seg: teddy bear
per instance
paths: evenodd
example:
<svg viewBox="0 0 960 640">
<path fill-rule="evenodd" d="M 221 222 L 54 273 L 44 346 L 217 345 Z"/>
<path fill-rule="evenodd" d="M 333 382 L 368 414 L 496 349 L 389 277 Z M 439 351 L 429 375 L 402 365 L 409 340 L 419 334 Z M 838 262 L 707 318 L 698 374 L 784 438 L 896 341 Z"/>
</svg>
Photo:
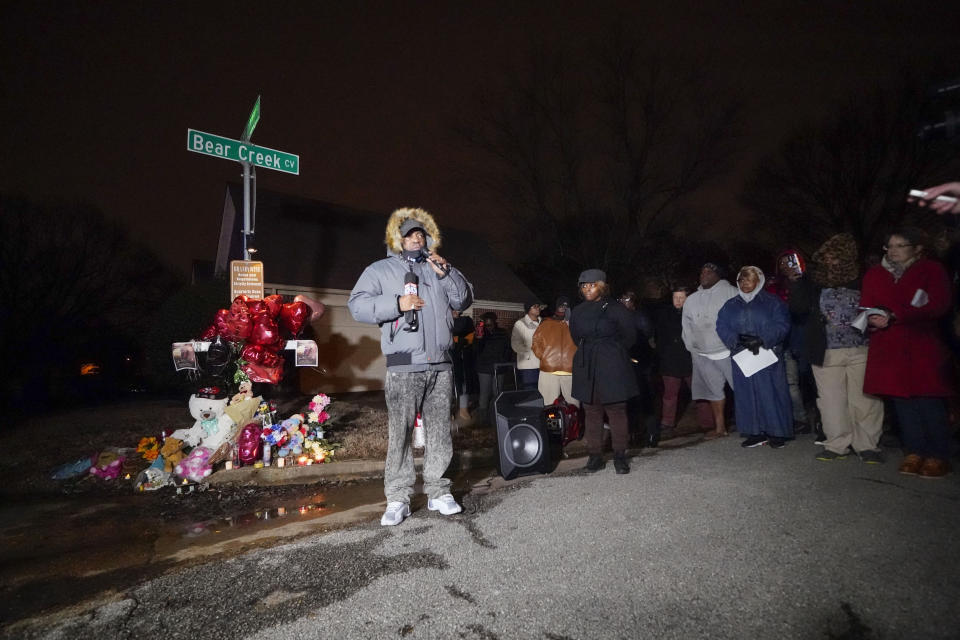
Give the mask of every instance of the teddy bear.
<svg viewBox="0 0 960 640">
<path fill-rule="evenodd" d="M 185 456 L 183 450 L 184 442 L 174 437 L 168 437 L 165 441 L 160 451 L 164 461 L 163 468 L 165 472 L 172 472 L 175 466 L 181 462 Z"/>
<path fill-rule="evenodd" d="M 112 451 L 104 451 L 99 454 L 96 461 L 89 470 L 90 474 L 105 480 L 113 480 L 119 477 L 125 458 Z"/>
<path fill-rule="evenodd" d="M 191 416 L 195 419 L 194 425 L 188 429 L 180 429 L 173 432 L 171 436 L 182 441 L 187 445 L 194 447 L 199 446 L 203 440 L 216 436 L 220 429 L 219 420 L 228 404 L 228 398 L 216 387 L 201 388 L 196 394 L 191 395 L 188 404 Z"/>
<path fill-rule="evenodd" d="M 236 404 L 248 398 L 253 398 L 252 389 L 252 383 L 248 380 L 240 383 L 239 386 L 239 391 L 230 399 L 230 405 Z"/>
<path fill-rule="evenodd" d="M 212 449 L 202 446 L 198 446 L 193 449 L 188 456 L 175 466 L 174 471 L 179 477 L 195 482 L 200 482 L 212 473 L 212 465 L 210 462 L 210 458 L 213 453 Z"/>
<path fill-rule="evenodd" d="M 302 453 L 302 448 L 305 438 L 303 425 L 304 417 L 299 414 L 295 414 L 282 422 L 280 426 L 287 434 L 287 439 L 278 452 L 279 457 L 283 457 L 291 453 L 298 455 Z"/>
</svg>

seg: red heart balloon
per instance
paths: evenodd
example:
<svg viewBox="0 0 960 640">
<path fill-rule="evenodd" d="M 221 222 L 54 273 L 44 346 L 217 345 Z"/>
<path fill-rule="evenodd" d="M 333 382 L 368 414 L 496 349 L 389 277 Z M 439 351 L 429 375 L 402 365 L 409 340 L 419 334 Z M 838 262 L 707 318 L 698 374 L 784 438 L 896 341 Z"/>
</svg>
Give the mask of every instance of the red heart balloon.
<svg viewBox="0 0 960 640">
<path fill-rule="evenodd" d="M 263 302 L 267 305 L 270 314 L 272 318 L 276 319 L 280 313 L 283 302 L 282 296 L 278 294 L 274 294 L 264 298 Z"/>
<path fill-rule="evenodd" d="M 310 308 L 305 302 L 293 302 L 295 303 L 284 304 L 281 309 L 280 314 L 281 325 L 289 332 L 292 337 L 296 338 L 302 330 L 305 321 L 310 314 Z"/>
<path fill-rule="evenodd" d="M 228 319 L 227 323 L 228 327 L 228 334 L 223 336 L 226 339 L 234 342 L 247 339 L 250 335 L 252 330 L 252 323 L 248 315 L 236 316 L 231 315 Z"/>
<path fill-rule="evenodd" d="M 233 301 L 233 305 L 238 303 L 242 304 L 246 306 L 250 300 L 250 299 L 247 295 L 241 294 L 236 297 Z"/>
<path fill-rule="evenodd" d="M 247 344 L 243 348 L 240 355 L 240 358 L 248 362 L 260 363 L 262 359 L 263 349 L 262 345 Z"/>
<path fill-rule="evenodd" d="M 260 382 L 273 384 L 277 384 L 280 380 L 282 376 L 282 368 L 278 366 L 270 367 L 249 362 L 245 365 L 243 365 L 242 370 L 252 382 Z"/>
<path fill-rule="evenodd" d="M 275 368 L 282 368 L 282 360 L 280 356 L 273 352 L 265 348 L 263 359 L 261 363 L 264 367 Z"/>
<path fill-rule="evenodd" d="M 216 327 L 217 334 L 228 340 L 229 328 L 228 322 L 230 315 L 228 309 L 219 309 L 216 313 L 213 325 Z"/>
<path fill-rule="evenodd" d="M 244 340 L 248 338 L 252 330 L 252 321 L 249 312 L 245 303 L 241 301 L 239 296 L 231 306 L 226 322 L 228 334 L 221 334 L 224 338 L 233 341 Z"/>
<path fill-rule="evenodd" d="M 276 322 L 267 315 L 261 315 L 256 318 L 252 325 L 252 329 L 249 338 L 249 342 L 255 345 L 272 345 L 280 341 L 279 328 Z"/>
<path fill-rule="evenodd" d="M 259 316 L 269 314 L 269 309 L 267 303 L 263 300 L 250 300 L 247 304 L 248 311 L 253 319 L 257 318 Z"/>
<path fill-rule="evenodd" d="M 212 324 L 199 335 L 199 340 L 206 341 L 212 340 L 216 336 L 218 335 L 218 329 L 216 323 Z"/>
<path fill-rule="evenodd" d="M 266 367 L 277 367 L 280 363 L 280 358 L 273 352 L 267 349 L 263 345 L 251 344 L 247 344 L 241 352 L 241 358 L 246 361 Z"/>
<path fill-rule="evenodd" d="M 303 302 L 307 304 L 311 311 L 309 319 L 310 324 L 316 321 L 325 313 L 325 305 L 322 303 L 307 296 L 301 295 L 297 295 L 294 299 L 295 302 Z"/>
</svg>

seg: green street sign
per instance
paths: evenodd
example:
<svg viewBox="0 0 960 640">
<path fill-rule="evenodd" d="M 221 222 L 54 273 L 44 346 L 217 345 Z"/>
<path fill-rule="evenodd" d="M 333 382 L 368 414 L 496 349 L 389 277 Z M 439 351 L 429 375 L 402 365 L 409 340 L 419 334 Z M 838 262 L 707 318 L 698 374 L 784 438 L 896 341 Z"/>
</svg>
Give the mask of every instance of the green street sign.
<svg viewBox="0 0 960 640">
<path fill-rule="evenodd" d="M 299 156 L 297 155 L 268 148 L 191 129 L 188 129 L 187 150 L 194 152 L 235 161 L 249 163 L 256 166 L 292 174 L 299 175 Z"/>
<path fill-rule="evenodd" d="M 261 110 L 260 107 L 260 102 L 261 96 L 258 95 L 257 99 L 249 116 L 241 138 L 245 142 L 249 142 L 251 138 L 255 128 L 259 122 Z"/>
</svg>

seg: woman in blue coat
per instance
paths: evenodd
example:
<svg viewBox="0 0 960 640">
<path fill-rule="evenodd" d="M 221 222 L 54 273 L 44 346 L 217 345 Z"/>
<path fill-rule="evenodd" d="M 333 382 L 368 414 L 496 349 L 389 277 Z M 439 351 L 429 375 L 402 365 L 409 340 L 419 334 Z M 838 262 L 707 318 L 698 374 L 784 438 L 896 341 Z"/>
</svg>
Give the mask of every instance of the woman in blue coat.
<svg viewBox="0 0 960 640">
<path fill-rule="evenodd" d="M 763 290 L 765 279 L 762 270 L 753 266 L 744 266 L 737 275 L 739 294 L 725 303 L 718 314 L 717 334 L 734 355 L 746 349 L 756 354 L 762 348 L 772 350 L 778 361 L 746 378 L 734 359 L 733 368 L 736 424 L 741 435 L 745 437 L 742 447 L 754 447 L 769 443 L 772 448 L 783 448 L 786 439 L 793 438 L 793 418 L 783 356 L 784 343 L 790 331 L 790 317 L 787 305 L 777 296 Z"/>
</svg>

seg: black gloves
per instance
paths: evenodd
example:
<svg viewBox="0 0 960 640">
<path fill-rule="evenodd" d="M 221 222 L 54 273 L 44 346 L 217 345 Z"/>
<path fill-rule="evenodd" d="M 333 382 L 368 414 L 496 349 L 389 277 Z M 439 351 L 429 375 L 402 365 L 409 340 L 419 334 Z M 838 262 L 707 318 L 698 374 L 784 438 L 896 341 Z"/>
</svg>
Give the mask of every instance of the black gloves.
<svg viewBox="0 0 960 640">
<path fill-rule="evenodd" d="M 745 334 L 739 334 L 739 341 L 741 345 L 755 355 L 758 355 L 760 349 L 764 344 L 762 339 L 756 336 Z"/>
</svg>

